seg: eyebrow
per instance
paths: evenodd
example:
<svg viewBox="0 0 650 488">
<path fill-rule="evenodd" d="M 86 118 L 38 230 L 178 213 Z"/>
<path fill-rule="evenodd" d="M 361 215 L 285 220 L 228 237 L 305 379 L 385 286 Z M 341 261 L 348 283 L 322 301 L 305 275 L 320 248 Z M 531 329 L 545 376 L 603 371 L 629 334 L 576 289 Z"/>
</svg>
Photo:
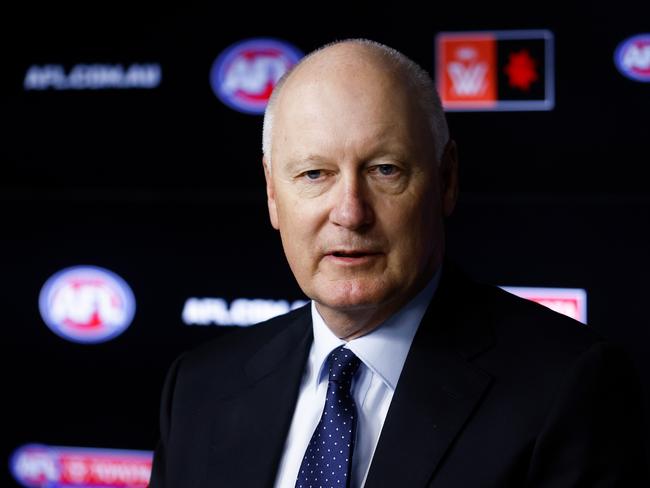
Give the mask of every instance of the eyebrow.
<svg viewBox="0 0 650 488">
<path fill-rule="evenodd" d="M 327 163 L 327 158 L 320 156 L 316 154 L 308 154 L 307 156 L 299 157 L 290 157 L 287 163 L 284 165 L 286 170 L 292 172 L 296 170 L 302 166 L 311 163 Z"/>
<path fill-rule="evenodd" d="M 315 153 L 309 153 L 305 156 L 299 155 L 292 155 L 287 158 L 287 161 L 283 169 L 291 174 L 300 170 L 305 166 L 312 164 L 328 164 L 330 159 Z M 390 157 L 402 162 L 407 161 L 411 158 L 402 146 L 383 146 L 381 145 L 371 152 L 366 159 L 368 161 L 381 158 Z"/>
</svg>

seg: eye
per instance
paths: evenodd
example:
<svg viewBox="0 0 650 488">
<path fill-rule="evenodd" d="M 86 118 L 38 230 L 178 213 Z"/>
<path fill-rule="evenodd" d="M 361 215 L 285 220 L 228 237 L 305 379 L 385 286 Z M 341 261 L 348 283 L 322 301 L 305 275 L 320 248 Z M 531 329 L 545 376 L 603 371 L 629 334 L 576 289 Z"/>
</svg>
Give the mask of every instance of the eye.
<svg viewBox="0 0 650 488">
<path fill-rule="evenodd" d="M 323 172 L 322 170 L 309 170 L 302 174 L 308 179 L 311 180 L 316 180 L 320 178 L 322 176 Z"/>
<path fill-rule="evenodd" d="M 390 164 L 381 164 L 376 166 L 372 169 L 380 174 L 380 175 L 385 176 L 391 176 L 395 175 L 398 171 L 398 170 L 397 166 Z"/>
</svg>

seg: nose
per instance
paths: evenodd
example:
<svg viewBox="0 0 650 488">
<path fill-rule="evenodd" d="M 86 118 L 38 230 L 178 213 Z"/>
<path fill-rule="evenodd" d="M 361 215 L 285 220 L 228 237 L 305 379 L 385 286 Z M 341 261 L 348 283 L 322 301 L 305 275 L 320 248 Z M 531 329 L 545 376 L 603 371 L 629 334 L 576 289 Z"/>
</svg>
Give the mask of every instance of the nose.
<svg viewBox="0 0 650 488">
<path fill-rule="evenodd" d="M 337 191 L 332 194 L 334 200 L 331 208 L 330 217 L 330 221 L 334 224 L 352 230 L 360 230 L 371 225 L 374 221 L 374 213 L 369 196 L 361 178 L 357 175 L 340 175 L 337 184 Z"/>
</svg>

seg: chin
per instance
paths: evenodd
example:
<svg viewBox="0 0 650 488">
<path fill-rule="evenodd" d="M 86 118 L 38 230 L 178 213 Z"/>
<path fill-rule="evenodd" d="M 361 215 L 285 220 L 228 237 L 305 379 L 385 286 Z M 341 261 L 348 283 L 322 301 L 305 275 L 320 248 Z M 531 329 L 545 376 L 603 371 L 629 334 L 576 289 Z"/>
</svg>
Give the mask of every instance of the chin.
<svg viewBox="0 0 650 488">
<path fill-rule="evenodd" d="M 361 310 L 380 306 L 386 302 L 391 293 L 389 288 L 379 280 L 355 279 L 331 281 L 322 286 L 316 286 L 314 292 L 311 296 L 314 300 L 329 308 L 344 311 L 348 311 Z"/>
</svg>

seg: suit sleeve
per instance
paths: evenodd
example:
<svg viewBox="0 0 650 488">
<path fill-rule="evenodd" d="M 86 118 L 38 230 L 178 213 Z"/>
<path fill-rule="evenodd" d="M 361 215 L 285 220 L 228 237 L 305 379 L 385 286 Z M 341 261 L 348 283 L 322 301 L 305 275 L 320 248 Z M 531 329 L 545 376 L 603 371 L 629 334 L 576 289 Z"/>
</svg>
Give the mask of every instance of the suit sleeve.
<svg viewBox="0 0 650 488">
<path fill-rule="evenodd" d="M 167 471 L 169 462 L 168 455 L 169 447 L 168 445 L 171 432 L 173 396 L 177 378 L 183 356 L 179 356 L 173 363 L 168 372 L 164 383 L 160 408 L 160 438 L 154 453 L 152 472 L 149 485 L 150 488 L 164 488 L 169 486 L 167 480 Z"/>
<path fill-rule="evenodd" d="M 648 487 L 647 456 L 643 440 L 645 431 L 638 379 L 632 363 L 620 349 L 603 343 L 597 343 L 589 348 L 568 371 L 556 395 L 534 447 L 526 485 L 530 488 L 609 487 Z"/>
</svg>

